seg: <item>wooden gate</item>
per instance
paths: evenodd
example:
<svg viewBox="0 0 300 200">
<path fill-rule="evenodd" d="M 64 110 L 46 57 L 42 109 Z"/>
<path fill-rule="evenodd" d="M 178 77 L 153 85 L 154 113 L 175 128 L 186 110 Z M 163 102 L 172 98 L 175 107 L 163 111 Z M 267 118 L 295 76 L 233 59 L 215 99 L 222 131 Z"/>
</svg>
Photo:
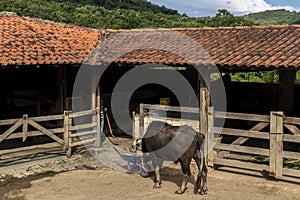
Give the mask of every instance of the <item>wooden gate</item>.
<svg viewBox="0 0 300 200">
<path fill-rule="evenodd" d="M 282 167 L 283 165 L 284 158 L 292 158 L 300 161 L 300 153 L 296 152 L 288 151 L 284 147 L 285 142 L 300 143 L 300 132 L 296 125 L 300 125 L 300 119 L 285 117 L 283 112 L 271 112 L 270 115 L 263 115 L 223 112 L 217 112 L 212 109 L 214 108 L 209 108 L 208 116 L 209 122 L 209 127 L 207 139 L 208 144 L 213 150 L 208 154 L 209 166 L 226 166 L 268 172 L 270 176 L 279 177 L 286 175 L 291 176 L 300 177 L 300 170 L 295 170 Z M 241 124 L 245 124 L 248 129 L 231 127 L 227 122 L 231 120 L 234 120 Z M 218 119 L 226 119 L 224 127 L 216 127 L 214 121 Z M 288 134 L 284 132 L 284 126 L 288 128 L 294 134 Z M 260 163 L 259 159 L 257 159 L 257 156 L 263 158 L 264 162 Z M 252 142 L 246 142 L 252 139 Z"/>
<path fill-rule="evenodd" d="M 74 113 L 65 110 L 64 114 L 36 117 L 28 117 L 28 115 L 23 115 L 23 118 L 16 119 L 0 120 L 0 130 L 3 134 L 0 134 L 0 160 L 3 160 L 11 158 L 22 156 L 32 155 L 56 149 L 58 153 L 66 152 L 68 157 L 70 157 L 72 152 L 72 148 L 85 145 L 95 144 L 95 147 L 99 147 L 100 142 L 98 135 L 99 128 L 96 115 L 97 114 L 96 110 L 90 110 Z M 85 118 L 88 120 L 82 121 L 81 119 L 81 123 L 74 124 L 75 118 Z M 28 145 L 25 144 L 29 140 L 35 140 Z"/>
</svg>

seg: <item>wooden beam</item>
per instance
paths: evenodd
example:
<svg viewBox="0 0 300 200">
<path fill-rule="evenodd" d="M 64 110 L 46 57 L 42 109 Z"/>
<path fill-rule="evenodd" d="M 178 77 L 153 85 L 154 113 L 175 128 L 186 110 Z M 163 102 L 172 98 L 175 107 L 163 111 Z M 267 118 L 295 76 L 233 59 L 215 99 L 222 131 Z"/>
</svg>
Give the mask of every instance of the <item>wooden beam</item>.
<svg viewBox="0 0 300 200">
<path fill-rule="evenodd" d="M 20 152 L 25 153 L 25 151 L 35 150 L 38 149 L 49 149 L 58 148 L 62 149 L 62 145 L 56 142 L 52 142 L 54 143 L 49 143 L 37 145 L 28 146 L 24 147 L 10 149 L 4 150 L 0 150 L 0 155 L 1 155 L 0 159 L 5 159 L 1 157 L 5 154 L 12 154 Z M 30 155 L 32 155 L 31 153 Z"/>
<path fill-rule="evenodd" d="M 28 136 L 28 115 L 23 115 L 23 136 L 22 140 L 24 143 L 27 138 Z"/>
<path fill-rule="evenodd" d="M 210 167 L 214 167 L 214 162 L 213 164 L 214 156 L 214 152 L 213 147 L 215 143 L 215 141 L 214 132 L 211 131 L 211 127 L 214 127 L 214 117 L 213 115 L 214 109 L 213 107 L 209 107 L 208 110 L 208 132 L 207 139 L 208 155 L 207 160 L 209 168 Z"/>
<path fill-rule="evenodd" d="M 140 119 L 139 123 L 140 121 L 139 126 L 139 138 L 142 138 L 144 134 L 144 104 L 140 104 L 139 109 L 139 113 Z"/>
<path fill-rule="evenodd" d="M 44 133 L 57 142 L 63 145 L 64 145 L 64 140 L 63 140 L 57 136 L 53 133 L 51 132 L 47 129 L 40 125 L 34 121 L 30 119 L 28 119 L 28 124 L 29 124 L 39 130 Z"/>
<path fill-rule="evenodd" d="M 67 86 L 67 66 L 63 66 L 63 76 L 62 74 L 63 82 L 63 111 L 67 109 L 68 108 L 67 95 L 68 90 L 66 89 L 68 89 Z"/>
<path fill-rule="evenodd" d="M 74 142 L 71 143 L 70 146 L 71 147 L 81 146 L 89 144 L 96 142 L 96 138 L 91 138 L 93 139 L 81 140 Z"/>
<path fill-rule="evenodd" d="M 283 170 L 283 174 L 286 175 L 296 177 L 300 177 L 300 170 L 290 169 L 284 168 Z"/>
<path fill-rule="evenodd" d="M 293 113 L 294 109 L 294 88 L 296 81 L 296 71 L 290 70 L 280 70 L 279 73 L 279 79 L 278 102 L 278 109 L 283 111 L 286 113 Z"/>
<path fill-rule="evenodd" d="M 21 119 L 18 121 L 11 127 L 1 135 L 0 136 L 0 142 L 2 142 L 4 140 L 18 128 L 23 124 L 23 119 Z"/>
<path fill-rule="evenodd" d="M 260 171 L 268 170 L 268 166 L 266 165 L 250 163 L 251 162 L 245 162 L 233 160 L 227 159 L 215 158 L 214 160 L 214 164 L 219 165 L 227 166 L 232 167 L 240 168 L 244 169 L 248 169 Z"/>
<path fill-rule="evenodd" d="M 214 117 L 217 118 L 231 119 L 238 120 L 256 121 L 265 122 L 270 122 L 270 116 L 265 115 L 251 114 L 240 113 L 226 112 L 221 112 L 215 111 L 214 113 Z"/>
<path fill-rule="evenodd" d="M 270 176 L 273 176 L 278 177 L 282 176 L 283 160 L 283 112 L 271 112 L 270 117 L 270 167 L 269 172 Z"/>
<path fill-rule="evenodd" d="M 209 149 L 207 140 L 208 134 L 208 108 L 210 104 L 209 85 L 211 83 L 204 82 L 210 80 L 208 72 L 204 72 L 201 74 L 200 85 L 200 100 L 199 104 L 200 108 L 199 107 L 200 113 L 199 118 L 200 116 L 199 123 L 199 132 L 205 136 L 203 150 L 202 148 L 205 158 L 207 158 L 208 153 Z"/>
<path fill-rule="evenodd" d="M 98 82 L 97 87 L 97 104 L 96 102 L 97 108 L 97 128 L 96 135 L 97 133 L 96 138 L 97 138 L 96 143 L 96 148 L 98 148 L 102 146 L 101 135 L 102 134 L 101 131 L 101 126 L 100 128 L 101 124 L 101 98 L 100 89 L 100 85 Z"/>
<path fill-rule="evenodd" d="M 59 66 L 58 69 L 58 79 L 57 77 L 58 81 L 58 107 L 57 111 L 60 113 L 63 113 L 64 109 L 64 88 L 63 84 L 64 86 L 63 79 L 63 66 Z"/>
<path fill-rule="evenodd" d="M 72 150 L 69 145 L 70 143 L 70 132 L 69 127 L 72 125 L 68 123 L 70 122 L 69 118 L 70 120 L 70 111 L 64 111 L 64 149 L 66 152 L 67 157 L 70 158 L 71 156 Z"/>
<path fill-rule="evenodd" d="M 214 148 L 216 149 L 229 151 L 243 153 L 256 155 L 260 155 L 269 156 L 270 151 L 267 149 L 251 147 L 243 146 L 228 144 L 216 144 Z"/>
<path fill-rule="evenodd" d="M 69 130 L 72 131 L 74 131 L 82 129 L 95 128 L 97 125 L 96 121 L 95 123 L 83 124 L 82 125 L 70 126 Z"/>
<path fill-rule="evenodd" d="M 284 124 L 285 127 L 290 131 L 292 131 L 290 132 L 294 135 L 300 135 L 300 130 L 298 129 L 299 128 L 294 125 L 292 125 Z"/>
<path fill-rule="evenodd" d="M 261 122 L 257 124 L 257 125 L 250 129 L 250 131 L 259 131 L 263 129 L 264 128 L 270 124 L 265 122 Z M 241 137 L 237 139 L 233 142 L 231 143 L 235 145 L 240 145 L 246 142 L 249 138 L 243 137 Z"/>
<path fill-rule="evenodd" d="M 97 90 L 99 85 L 97 81 L 97 79 L 96 68 L 92 68 L 90 69 L 91 77 L 91 109 L 97 110 Z M 97 121 L 97 115 L 93 114 L 95 115 L 92 115 L 92 123 L 96 123 L 96 128 L 95 126 L 94 130 L 97 130 L 98 124 L 99 126 L 100 121 Z M 94 146 L 97 150 L 100 146 L 100 142 L 98 137 L 96 137 L 94 141 Z M 99 96 L 100 94 L 100 89 L 99 91 Z M 86 143 L 81 143 L 84 144 Z"/>
<path fill-rule="evenodd" d="M 197 108 L 183 107 L 173 106 L 159 105 L 143 104 L 144 109 L 145 109 L 162 110 L 168 112 L 166 111 L 179 112 L 195 113 L 199 113 L 199 109 Z"/>
<path fill-rule="evenodd" d="M 214 127 L 209 131 L 213 131 L 215 133 L 226 135 L 228 135 L 244 137 L 256 138 L 269 140 L 269 133 L 265 132 L 255 131 L 236 129 L 226 128 L 218 127 Z"/>
</svg>

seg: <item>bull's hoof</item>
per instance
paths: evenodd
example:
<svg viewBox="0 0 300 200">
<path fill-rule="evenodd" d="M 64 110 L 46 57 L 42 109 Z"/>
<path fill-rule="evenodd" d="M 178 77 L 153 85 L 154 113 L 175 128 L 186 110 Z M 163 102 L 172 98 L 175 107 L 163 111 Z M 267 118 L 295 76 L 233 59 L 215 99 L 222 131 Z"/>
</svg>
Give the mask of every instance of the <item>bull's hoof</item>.
<svg viewBox="0 0 300 200">
<path fill-rule="evenodd" d="M 161 188 L 162 186 L 162 184 L 158 182 L 156 182 L 153 187 L 155 189 Z"/>
<path fill-rule="evenodd" d="M 181 195 L 182 194 L 188 189 L 186 187 L 184 190 L 178 189 L 180 190 L 175 191 L 175 194 Z"/>
<path fill-rule="evenodd" d="M 198 193 L 201 195 L 207 195 L 208 194 L 208 190 L 202 190 Z"/>
</svg>

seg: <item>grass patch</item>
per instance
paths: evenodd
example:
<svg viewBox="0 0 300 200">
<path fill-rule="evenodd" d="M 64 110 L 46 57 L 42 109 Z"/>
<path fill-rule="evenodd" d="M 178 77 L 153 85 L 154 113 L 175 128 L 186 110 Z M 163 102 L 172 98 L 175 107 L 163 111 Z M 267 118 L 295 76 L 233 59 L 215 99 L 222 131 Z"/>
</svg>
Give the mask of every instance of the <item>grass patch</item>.
<svg viewBox="0 0 300 200">
<path fill-rule="evenodd" d="M 300 160 L 285 158 L 283 160 L 283 167 L 286 168 L 300 170 Z M 265 156 L 256 156 L 255 159 L 257 163 L 261 164 L 265 164 L 269 165 L 269 157 Z"/>
</svg>

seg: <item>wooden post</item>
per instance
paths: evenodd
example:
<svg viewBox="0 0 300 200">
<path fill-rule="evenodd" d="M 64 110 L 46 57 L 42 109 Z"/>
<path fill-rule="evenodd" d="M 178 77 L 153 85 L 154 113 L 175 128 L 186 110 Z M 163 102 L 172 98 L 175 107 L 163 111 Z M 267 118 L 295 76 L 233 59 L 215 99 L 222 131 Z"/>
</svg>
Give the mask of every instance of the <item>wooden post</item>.
<svg viewBox="0 0 300 200">
<path fill-rule="evenodd" d="M 139 136 L 137 137 L 142 138 L 144 134 L 144 105 L 142 104 L 141 103 L 139 109 L 140 115 L 139 113 L 140 117 L 140 121 L 139 126 L 140 124 L 139 131 L 140 129 L 139 133 Z"/>
<path fill-rule="evenodd" d="M 57 73 L 57 77 L 58 83 L 57 81 L 58 87 L 58 102 L 56 112 L 61 113 L 65 112 L 64 111 L 68 106 L 68 102 L 66 101 L 67 97 L 67 83 L 66 76 L 67 78 L 66 71 L 66 66 L 58 66 Z"/>
<path fill-rule="evenodd" d="M 63 69 L 62 73 L 63 72 L 62 76 L 63 86 L 63 99 L 62 97 L 63 105 L 63 111 L 68 107 L 67 96 L 67 70 L 66 68 L 68 67 L 64 66 L 63 65 Z"/>
<path fill-rule="evenodd" d="M 138 136 L 135 128 L 135 115 L 136 115 L 134 111 L 132 113 L 132 134 L 133 142 L 135 142 L 138 138 L 139 134 Z"/>
<path fill-rule="evenodd" d="M 213 107 L 209 107 L 208 110 L 208 133 L 207 138 L 208 156 L 208 160 L 207 160 L 209 168 L 210 167 L 214 167 L 214 162 L 213 164 L 214 157 L 214 153 L 213 146 L 215 142 L 214 137 L 214 131 L 213 133 L 212 129 L 214 126 L 214 109 Z"/>
<path fill-rule="evenodd" d="M 90 68 L 91 84 L 91 108 L 92 110 L 96 110 L 97 108 L 97 104 L 96 106 L 97 101 L 97 97 L 96 92 L 98 88 L 97 88 L 99 84 L 96 81 L 96 68 Z M 96 149 L 100 147 L 100 142 L 97 138 L 94 143 L 94 145 L 95 149 Z M 97 121 L 97 115 L 93 114 L 92 117 L 92 123 L 96 123 Z M 97 126 L 94 128 L 97 129 L 98 125 L 97 123 Z"/>
<path fill-rule="evenodd" d="M 64 106 L 63 98 L 64 94 L 63 89 L 64 91 L 63 82 L 63 70 L 62 66 L 58 66 L 58 100 L 59 102 L 57 111 L 59 112 L 57 113 L 62 113 L 64 111 L 64 107 L 63 104 Z"/>
<path fill-rule="evenodd" d="M 24 143 L 27 138 L 28 136 L 28 115 L 23 115 L 23 136 L 22 140 Z"/>
<path fill-rule="evenodd" d="M 278 100 L 278 108 L 286 113 L 292 113 L 294 110 L 294 88 L 296 81 L 296 71 L 288 70 L 279 70 L 279 77 Z"/>
<path fill-rule="evenodd" d="M 72 150 L 70 146 L 71 142 L 70 133 L 69 128 L 71 124 L 70 122 L 72 122 L 70 117 L 70 113 L 72 112 L 68 111 L 64 111 L 64 149 L 66 152 L 67 157 L 70 158 L 72 153 Z"/>
<path fill-rule="evenodd" d="M 97 88 L 97 129 L 96 144 L 96 148 L 98 148 L 102 146 L 101 135 L 102 134 L 101 131 L 101 126 L 100 128 L 101 122 L 101 118 L 100 116 L 101 112 L 100 108 L 101 110 L 101 103 L 100 90 L 100 86 L 98 83 Z"/>
<path fill-rule="evenodd" d="M 282 176 L 283 160 L 283 112 L 271 112 L 270 117 L 270 144 L 269 171 L 269 175 L 271 176 L 278 177 Z"/>
<path fill-rule="evenodd" d="M 208 107 L 210 103 L 208 86 L 207 85 L 205 82 L 203 76 L 200 81 L 200 104 L 199 102 L 200 108 L 200 118 L 199 123 L 200 127 L 199 128 L 199 132 L 205 136 L 204 156 L 208 154 L 208 148 L 206 140 L 207 140 L 208 126 Z M 202 76 L 204 75 L 202 74 L 201 74 Z M 210 79 L 205 79 L 208 80 Z"/>
</svg>

